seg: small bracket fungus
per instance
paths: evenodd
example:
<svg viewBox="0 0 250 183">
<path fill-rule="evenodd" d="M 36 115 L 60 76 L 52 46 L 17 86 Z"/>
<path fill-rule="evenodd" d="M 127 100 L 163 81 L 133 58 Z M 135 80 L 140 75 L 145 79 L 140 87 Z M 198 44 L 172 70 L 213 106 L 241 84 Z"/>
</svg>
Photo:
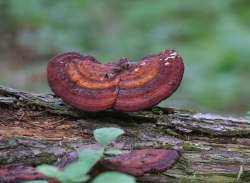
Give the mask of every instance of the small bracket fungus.
<svg viewBox="0 0 250 183">
<path fill-rule="evenodd" d="M 171 168 L 177 161 L 180 155 L 179 154 L 176 150 L 154 149 L 144 149 L 142 150 L 135 150 L 129 153 L 105 159 L 102 163 L 104 167 L 111 170 L 123 172 L 135 176 L 142 176 L 146 173 L 157 173 L 165 171 Z"/>
<path fill-rule="evenodd" d="M 166 50 L 158 54 L 145 57 L 137 62 L 129 62 L 127 58 L 122 58 L 118 63 L 100 64 L 94 57 L 81 55 L 81 54 L 72 52 L 61 54 L 51 59 L 48 65 L 47 74 L 48 82 L 52 90 L 57 96 L 61 97 L 64 102 L 82 111 L 101 111 L 112 108 L 121 111 L 137 111 L 149 108 L 154 106 L 174 93 L 180 84 L 184 73 L 184 65 L 181 57 L 173 50 Z"/>
<path fill-rule="evenodd" d="M 3 183 L 19 183 L 27 181 L 40 180 L 48 180 L 48 183 L 59 183 L 59 182 L 53 179 L 50 179 L 37 171 L 34 167 L 22 165 L 14 165 L 10 166 L 6 165 L 8 166 L 1 166 L 0 169 L 0 182 Z"/>
</svg>

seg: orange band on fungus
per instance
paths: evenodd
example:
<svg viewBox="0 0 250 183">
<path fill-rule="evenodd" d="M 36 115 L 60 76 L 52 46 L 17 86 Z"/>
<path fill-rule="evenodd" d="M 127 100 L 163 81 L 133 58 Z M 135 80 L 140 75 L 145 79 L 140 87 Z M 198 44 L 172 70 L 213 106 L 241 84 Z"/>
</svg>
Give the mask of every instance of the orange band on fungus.
<svg viewBox="0 0 250 183">
<path fill-rule="evenodd" d="M 121 59 L 119 62 L 110 64 L 102 64 L 96 61 L 96 59 L 90 56 L 84 56 L 74 52 L 61 54 L 51 59 L 48 65 L 48 70 L 47 75 L 49 84 L 53 92 L 64 100 L 64 102 L 83 111 L 101 111 L 112 108 L 121 111 L 137 111 L 152 107 L 168 97 L 177 89 L 181 82 L 184 71 L 184 65 L 181 57 L 174 50 L 167 50 L 157 54 L 143 58 L 137 63 L 132 63 L 125 59 Z"/>
</svg>

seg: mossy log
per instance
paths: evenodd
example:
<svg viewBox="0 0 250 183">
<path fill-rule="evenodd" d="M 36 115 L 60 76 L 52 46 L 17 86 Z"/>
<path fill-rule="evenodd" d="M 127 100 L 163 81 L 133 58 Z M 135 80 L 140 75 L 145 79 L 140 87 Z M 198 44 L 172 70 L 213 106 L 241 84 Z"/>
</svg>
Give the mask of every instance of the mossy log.
<svg viewBox="0 0 250 183">
<path fill-rule="evenodd" d="M 40 164 L 47 163 L 52 164 L 56 162 L 68 152 L 76 151 L 95 144 L 92 133 L 94 129 L 101 127 L 118 127 L 125 130 L 126 134 L 119 139 L 113 146 L 125 150 L 148 148 L 157 148 L 176 149 L 181 153 L 181 157 L 173 168 L 162 173 L 158 174 L 148 174 L 143 177 L 138 178 L 138 182 L 158 182 L 156 183 L 176 182 L 250 182 L 250 121 L 244 118 L 236 117 L 222 116 L 215 114 L 207 114 L 171 108 L 163 108 L 155 107 L 150 110 L 137 112 L 123 113 L 111 110 L 103 112 L 94 113 L 80 112 L 67 105 L 59 98 L 50 94 L 34 94 L 0 86 L 0 166 L 6 165 L 21 164 L 34 166 Z"/>
</svg>

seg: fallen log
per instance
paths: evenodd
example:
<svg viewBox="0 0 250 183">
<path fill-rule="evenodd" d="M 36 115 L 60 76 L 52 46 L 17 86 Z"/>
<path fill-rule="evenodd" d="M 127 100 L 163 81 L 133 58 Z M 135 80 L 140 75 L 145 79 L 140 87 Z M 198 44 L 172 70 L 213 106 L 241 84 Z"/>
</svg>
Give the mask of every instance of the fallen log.
<svg viewBox="0 0 250 183">
<path fill-rule="evenodd" d="M 22 166 L 34 166 L 45 163 L 52 164 L 57 162 L 68 153 L 80 150 L 87 147 L 95 146 L 95 142 L 92 133 L 94 129 L 102 127 L 118 127 L 124 129 L 126 134 L 119 139 L 113 146 L 123 150 L 129 151 L 133 149 L 155 148 L 174 149 L 180 152 L 181 156 L 175 166 L 165 172 L 157 174 L 150 173 L 138 178 L 138 182 L 170 182 L 190 180 L 201 182 L 250 182 L 250 121 L 242 117 L 221 116 L 216 114 L 208 114 L 172 108 L 163 108 L 155 107 L 150 110 L 124 113 L 110 110 L 103 112 L 92 113 L 78 111 L 67 105 L 59 98 L 50 94 L 34 94 L 9 88 L 4 86 L 0 86 L 0 166 L 22 164 Z"/>
</svg>

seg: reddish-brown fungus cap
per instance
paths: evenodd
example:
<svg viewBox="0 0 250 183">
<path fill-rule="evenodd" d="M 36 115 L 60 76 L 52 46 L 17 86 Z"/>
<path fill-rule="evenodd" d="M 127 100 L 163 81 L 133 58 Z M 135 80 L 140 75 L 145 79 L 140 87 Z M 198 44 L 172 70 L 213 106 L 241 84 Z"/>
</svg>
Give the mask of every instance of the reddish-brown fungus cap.
<svg viewBox="0 0 250 183">
<path fill-rule="evenodd" d="M 101 111 L 107 109 L 112 108 L 113 104 L 115 101 L 118 91 L 117 87 L 119 80 L 119 78 L 113 75 L 111 76 L 113 70 L 113 66 L 106 65 L 96 62 L 94 58 L 87 56 L 83 56 L 77 53 L 65 53 L 52 58 L 48 65 L 48 69 L 47 76 L 49 84 L 52 90 L 55 94 L 63 99 L 67 103 L 81 110 L 86 111 Z"/>
<path fill-rule="evenodd" d="M 102 161 L 102 165 L 106 168 L 111 170 L 120 171 L 135 176 L 142 176 L 146 173 L 156 173 L 164 171 L 169 169 L 175 164 L 178 159 L 180 155 L 179 154 L 176 150 L 154 149 L 145 149 L 141 150 L 135 150 L 129 153 L 114 157 L 108 158 Z"/>
<path fill-rule="evenodd" d="M 26 181 L 39 180 L 48 180 L 49 183 L 59 183 L 58 181 L 50 179 L 37 171 L 34 167 L 25 166 L 21 165 L 13 165 L 11 166 L 1 166 L 0 169 L 0 182 L 9 183 L 17 183 Z"/>
<path fill-rule="evenodd" d="M 125 71 L 120 75 L 119 90 L 119 94 L 115 103 L 114 106 L 115 109 L 123 111 L 136 111 L 154 106 L 164 99 L 170 96 L 179 86 L 183 76 L 184 70 L 184 65 L 181 58 L 175 51 L 171 50 L 167 50 L 159 54 L 146 57 L 142 59 L 130 69 Z"/>
<path fill-rule="evenodd" d="M 100 111 L 112 108 L 122 111 L 137 111 L 151 107 L 170 96 L 179 86 L 183 76 L 184 70 L 184 65 L 180 56 L 174 50 L 167 50 L 156 55 L 149 56 L 142 59 L 137 63 L 132 63 L 125 59 L 121 59 L 119 63 L 105 64 L 99 64 L 93 57 L 87 56 L 83 56 L 77 53 L 65 53 L 52 58 L 48 65 L 48 71 L 47 75 L 49 84 L 54 93 L 63 99 L 67 103 L 83 111 Z"/>
</svg>

